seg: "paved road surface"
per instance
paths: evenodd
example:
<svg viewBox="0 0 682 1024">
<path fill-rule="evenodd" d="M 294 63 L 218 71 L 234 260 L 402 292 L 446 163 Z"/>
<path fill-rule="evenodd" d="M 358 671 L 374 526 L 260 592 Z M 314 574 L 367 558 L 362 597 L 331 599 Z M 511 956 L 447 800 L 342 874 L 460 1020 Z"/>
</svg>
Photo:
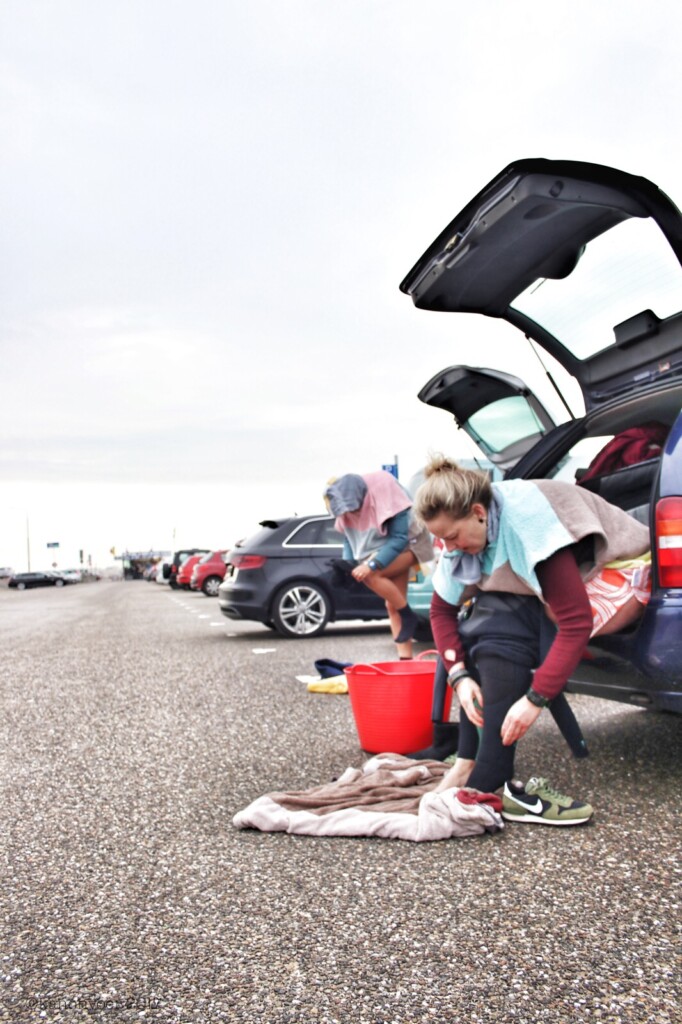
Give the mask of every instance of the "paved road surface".
<svg viewBox="0 0 682 1024">
<path fill-rule="evenodd" d="M 100 583 L 17 594 L 0 587 L 4 799 L 0 804 L 7 867 L 0 897 L 4 930 L 0 1020 L 11 1022 L 201 1022 L 385 1024 L 509 1022 L 679 1024 L 680 1020 L 680 719 L 584 698 L 572 698 L 593 754 L 587 761 L 573 762 L 546 715 L 524 743 L 518 759 L 520 774 L 543 770 L 559 786 L 592 801 L 598 810 L 594 824 L 573 830 L 513 825 L 497 836 L 424 844 L 369 840 L 314 839 L 234 830 L 231 815 L 264 791 L 317 784 L 362 761 L 347 697 L 309 694 L 294 676 L 311 673 L 316 657 L 371 661 L 393 658 L 384 628 L 336 626 L 316 641 L 284 641 L 262 627 L 228 624 L 213 600 L 149 583 Z"/>
</svg>

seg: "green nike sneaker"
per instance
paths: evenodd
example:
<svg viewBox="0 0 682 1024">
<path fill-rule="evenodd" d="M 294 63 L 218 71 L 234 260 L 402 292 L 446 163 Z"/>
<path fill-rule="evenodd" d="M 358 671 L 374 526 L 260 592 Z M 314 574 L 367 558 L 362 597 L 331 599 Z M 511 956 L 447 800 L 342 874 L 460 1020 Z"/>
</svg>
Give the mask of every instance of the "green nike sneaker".
<svg viewBox="0 0 682 1024">
<path fill-rule="evenodd" d="M 521 782 L 510 781 L 504 785 L 502 817 L 511 821 L 559 826 L 578 825 L 586 822 L 593 816 L 593 809 L 590 804 L 577 801 L 556 791 L 545 778 L 531 778 L 524 786 Z"/>
</svg>

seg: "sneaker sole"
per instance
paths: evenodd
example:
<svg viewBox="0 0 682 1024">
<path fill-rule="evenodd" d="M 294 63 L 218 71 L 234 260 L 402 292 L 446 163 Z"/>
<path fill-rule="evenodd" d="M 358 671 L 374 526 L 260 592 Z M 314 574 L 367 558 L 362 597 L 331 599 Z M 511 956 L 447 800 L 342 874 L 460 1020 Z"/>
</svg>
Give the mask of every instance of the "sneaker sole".
<svg viewBox="0 0 682 1024">
<path fill-rule="evenodd" d="M 565 827 L 575 825 L 583 824 L 591 820 L 592 815 L 580 818 L 551 819 L 545 818 L 538 815 L 509 813 L 503 810 L 500 815 L 507 821 L 513 821 L 521 823 L 533 823 L 545 825 Z"/>
</svg>

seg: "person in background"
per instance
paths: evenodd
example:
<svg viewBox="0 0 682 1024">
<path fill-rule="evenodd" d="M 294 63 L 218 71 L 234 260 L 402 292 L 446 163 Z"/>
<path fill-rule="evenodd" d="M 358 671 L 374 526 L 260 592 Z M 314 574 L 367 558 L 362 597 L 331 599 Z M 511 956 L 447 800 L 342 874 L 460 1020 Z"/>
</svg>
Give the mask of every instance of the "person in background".
<svg viewBox="0 0 682 1024">
<path fill-rule="evenodd" d="M 434 558 L 429 531 L 415 522 L 411 513 L 412 499 L 391 473 L 381 470 L 365 474 L 346 474 L 329 482 L 324 493 L 325 502 L 332 515 L 336 516 L 336 528 L 344 536 L 344 562 L 353 577 L 385 600 L 392 634 L 400 659 L 407 659 L 412 657 L 412 642 L 418 623 L 418 618 L 407 603 L 408 577 L 416 564 Z"/>
<path fill-rule="evenodd" d="M 592 807 L 558 793 L 544 778 L 533 778 L 525 785 L 513 779 L 516 742 L 530 729 L 548 705 L 561 694 L 591 635 L 616 632 L 637 621 L 650 594 L 650 536 L 647 528 L 601 498 L 570 483 L 550 480 L 491 482 L 485 472 L 464 469 L 440 455 L 432 460 L 415 498 L 414 513 L 445 546 L 434 576 L 431 619 L 436 645 L 461 706 L 457 760 L 440 787 L 467 786 L 490 793 L 503 786 L 503 815 L 509 820 L 557 825 L 581 824 L 593 815 Z M 460 618 L 460 610 L 475 596 L 471 618 Z"/>
</svg>

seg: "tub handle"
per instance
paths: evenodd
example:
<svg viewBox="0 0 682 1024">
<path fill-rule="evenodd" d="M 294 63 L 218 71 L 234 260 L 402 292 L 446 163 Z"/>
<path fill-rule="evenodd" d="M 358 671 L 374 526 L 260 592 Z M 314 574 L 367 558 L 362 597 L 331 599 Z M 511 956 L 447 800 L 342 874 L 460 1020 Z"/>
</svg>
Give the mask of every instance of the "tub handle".
<svg viewBox="0 0 682 1024">
<path fill-rule="evenodd" d="M 433 655 L 439 658 L 439 652 L 433 648 L 432 650 L 428 650 L 420 653 L 414 660 L 419 661 L 429 656 Z"/>
<path fill-rule="evenodd" d="M 371 675 L 391 675 L 391 673 L 385 671 L 377 665 L 358 663 L 343 671 L 347 672 L 351 671 L 355 673 Z M 421 653 L 413 660 L 420 661 L 428 656 L 439 656 L 437 650 L 429 650 Z"/>
</svg>

